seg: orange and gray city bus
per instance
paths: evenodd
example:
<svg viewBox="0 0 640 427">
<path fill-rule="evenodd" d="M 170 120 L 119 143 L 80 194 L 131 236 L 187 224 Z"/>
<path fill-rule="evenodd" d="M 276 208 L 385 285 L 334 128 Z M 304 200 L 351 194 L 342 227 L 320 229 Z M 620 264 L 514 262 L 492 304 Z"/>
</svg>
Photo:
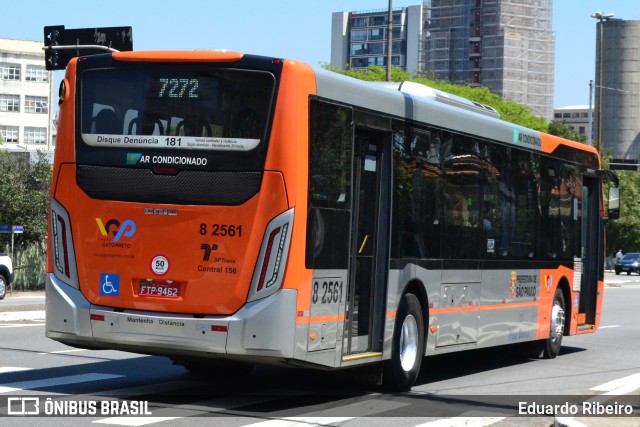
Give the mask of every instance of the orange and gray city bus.
<svg viewBox="0 0 640 427">
<path fill-rule="evenodd" d="M 367 83 L 291 60 L 220 51 L 129 51 L 82 55 L 69 60 L 59 91 L 59 126 L 51 192 L 45 335 L 68 345 L 91 349 L 111 349 L 166 356 L 194 372 L 219 369 L 229 372 L 264 363 L 332 369 L 378 364 L 385 383 L 398 390 L 412 387 L 424 356 L 528 342 L 540 357 L 556 357 L 564 336 L 596 331 L 602 308 L 605 210 L 604 182 L 607 177 L 595 148 L 501 121 L 494 109 L 413 83 Z"/>
</svg>

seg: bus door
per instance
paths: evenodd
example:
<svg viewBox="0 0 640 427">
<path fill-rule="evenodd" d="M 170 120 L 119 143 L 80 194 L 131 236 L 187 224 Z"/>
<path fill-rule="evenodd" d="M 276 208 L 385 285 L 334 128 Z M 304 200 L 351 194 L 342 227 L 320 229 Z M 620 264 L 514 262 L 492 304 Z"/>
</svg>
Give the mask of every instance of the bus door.
<svg viewBox="0 0 640 427">
<path fill-rule="evenodd" d="M 581 249 L 580 259 L 576 261 L 576 271 L 581 268 L 582 276 L 578 282 L 580 287 L 579 308 L 579 324 L 585 325 L 595 325 L 596 314 L 598 278 L 601 276 L 603 267 L 603 250 L 598 243 L 602 241 L 603 226 L 599 218 L 600 194 L 598 190 L 599 179 L 594 176 L 583 175 L 581 205 L 582 209 L 581 232 Z"/>
<path fill-rule="evenodd" d="M 356 127 L 353 161 L 353 187 L 354 191 L 352 217 L 353 219 L 350 250 L 349 288 L 345 324 L 345 345 L 343 349 L 344 355 L 372 352 L 380 352 L 382 348 L 382 333 L 385 317 L 388 262 L 388 250 L 390 191 L 389 166 L 383 160 L 389 156 L 383 153 L 390 149 L 390 132 L 367 129 Z"/>
</svg>

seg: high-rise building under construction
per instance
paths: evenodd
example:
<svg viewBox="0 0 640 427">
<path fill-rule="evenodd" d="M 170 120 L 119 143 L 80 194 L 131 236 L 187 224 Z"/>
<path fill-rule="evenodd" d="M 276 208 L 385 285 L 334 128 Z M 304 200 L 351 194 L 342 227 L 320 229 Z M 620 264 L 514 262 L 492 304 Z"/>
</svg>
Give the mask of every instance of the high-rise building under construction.
<svg viewBox="0 0 640 427">
<path fill-rule="evenodd" d="M 460 84 L 476 84 L 486 86 L 499 95 L 529 107 L 531 113 L 551 120 L 553 116 L 554 37 L 552 30 L 552 0 L 424 0 L 422 5 L 394 10 L 393 53 L 392 64 L 413 73 L 422 72 L 442 80 Z M 346 65 L 354 68 L 365 68 L 369 65 L 386 65 L 386 31 L 388 11 L 384 10 L 361 12 L 338 12 L 333 14 L 332 45 L 332 65 L 341 69 Z"/>
<path fill-rule="evenodd" d="M 493 92 L 527 106 L 533 114 L 551 119 L 553 110 L 554 37 L 552 30 L 552 0 L 425 0 L 423 5 L 425 20 L 425 42 L 420 70 L 452 83 L 477 84 L 489 87 Z"/>
</svg>

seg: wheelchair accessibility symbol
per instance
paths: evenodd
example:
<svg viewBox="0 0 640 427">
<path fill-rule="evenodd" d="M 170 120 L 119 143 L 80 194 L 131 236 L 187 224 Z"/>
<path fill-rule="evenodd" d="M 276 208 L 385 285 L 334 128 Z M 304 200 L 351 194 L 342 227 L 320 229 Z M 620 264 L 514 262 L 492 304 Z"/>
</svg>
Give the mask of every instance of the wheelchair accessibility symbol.
<svg viewBox="0 0 640 427">
<path fill-rule="evenodd" d="M 119 274 L 105 273 L 100 274 L 100 295 L 109 296 L 119 296 L 120 278 Z"/>
</svg>

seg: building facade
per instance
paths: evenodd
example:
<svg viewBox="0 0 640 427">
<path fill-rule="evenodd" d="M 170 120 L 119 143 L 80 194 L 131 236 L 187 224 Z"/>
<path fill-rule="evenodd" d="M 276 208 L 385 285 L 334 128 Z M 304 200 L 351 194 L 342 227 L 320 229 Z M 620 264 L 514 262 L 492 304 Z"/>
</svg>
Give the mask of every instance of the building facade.
<svg viewBox="0 0 640 427">
<path fill-rule="evenodd" d="M 554 122 L 562 122 L 569 128 L 580 135 L 585 135 L 589 142 L 589 130 L 591 126 L 589 112 L 589 105 L 576 105 L 574 106 L 568 106 L 554 109 Z M 591 116 L 591 120 L 593 120 L 593 116 Z"/>
<path fill-rule="evenodd" d="M 51 105 L 53 73 L 45 69 L 44 54 L 42 42 L 7 39 L 0 39 L 0 135 L 2 139 L 2 150 L 6 150 L 11 153 L 22 152 L 33 153 L 37 150 L 51 152 L 54 147 L 53 126 Z"/>
<path fill-rule="evenodd" d="M 611 152 L 613 161 L 640 161 L 640 47 L 638 43 L 640 39 L 640 21 L 611 19 L 596 23 L 596 53 L 594 118 L 593 123 L 595 140 L 603 150 Z"/>
<path fill-rule="evenodd" d="M 529 107 L 531 113 L 549 120 L 553 117 L 554 52 L 555 41 L 552 29 L 552 0 L 424 0 L 425 18 L 425 56 L 421 69 L 441 79 L 458 84 L 475 84 L 485 86 L 502 97 Z"/>
<path fill-rule="evenodd" d="M 338 69 L 344 69 L 348 67 L 355 69 L 366 69 L 371 65 L 386 66 L 387 60 L 388 9 L 358 12 L 335 12 L 332 16 L 331 66 Z M 419 70 L 420 55 L 423 47 L 422 38 L 423 19 L 422 6 L 411 6 L 393 9 L 392 36 L 392 65 L 412 73 Z"/>
</svg>

